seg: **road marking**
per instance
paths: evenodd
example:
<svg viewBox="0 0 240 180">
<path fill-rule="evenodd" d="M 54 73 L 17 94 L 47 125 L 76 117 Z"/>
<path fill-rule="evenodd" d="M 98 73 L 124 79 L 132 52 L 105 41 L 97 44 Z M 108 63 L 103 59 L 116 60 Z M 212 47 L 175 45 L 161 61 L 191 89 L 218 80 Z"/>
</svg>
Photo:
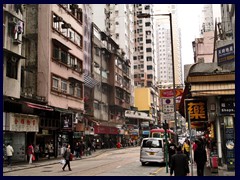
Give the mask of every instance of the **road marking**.
<svg viewBox="0 0 240 180">
<path fill-rule="evenodd" d="M 122 167 L 120 166 L 116 167 L 118 168 Z"/>
<path fill-rule="evenodd" d="M 159 171 L 163 169 L 163 167 L 160 168 L 155 171 L 150 173 L 151 177 L 152 176 L 156 175 Z"/>
</svg>

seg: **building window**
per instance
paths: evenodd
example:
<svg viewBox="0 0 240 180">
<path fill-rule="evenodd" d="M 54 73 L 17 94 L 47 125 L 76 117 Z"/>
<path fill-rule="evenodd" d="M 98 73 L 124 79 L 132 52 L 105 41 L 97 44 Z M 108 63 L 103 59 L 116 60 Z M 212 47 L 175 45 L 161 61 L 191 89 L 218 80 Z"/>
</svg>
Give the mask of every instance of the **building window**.
<svg viewBox="0 0 240 180">
<path fill-rule="evenodd" d="M 147 70 L 152 70 L 153 69 L 151 65 L 148 65 L 147 68 Z"/>
<path fill-rule="evenodd" d="M 76 96 L 80 98 L 82 98 L 82 89 L 81 84 L 78 83 L 76 86 Z"/>
<path fill-rule="evenodd" d="M 152 48 L 146 48 L 146 52 L 152 52 Z"/>
<path fill-rule="evenodd" d="M 60 58 L 60 52 L 59 47 L 55 46 L 53 48 L 53 58 L 57 60 L 61 59 Z"/>
<path fill-rule="evenodd" d="M 100 50 L 97 46 L 95 49 L 95 55 L 100 56 Z"/>
<path fill-rule="evenodd" d="M 146 22 L 145 25 L 147 27 L 151 25 L 151 23 L 150 22 Z"/>
<path fill-rule="evenodd" d="M 151 43 L 151 39 L 146 39 L 146 44 L 147 44 Z"/>
<path fill-rule="evenodd" d="M 69 94 L 74 96 L 74 85 L 75 84 L 71 83 L 69 85 Z"/>
<path fill-rule="evenodd" d="M 68 62 L 68 57 L 67 59 L 68 55 L 67 57 L 67 52 L 66 52 L 62 50 L 61 51 L 61 61 L 65 64 L 69 63 Z"/>
<path fill-rule="evenodd" d="M 152 74 L 148 74 L 147 77 L 149 79 L 153 79 L 153 75 Z"/>
<path fill-rule="evenodd" d="M 152 61 L 152 57 L 147 57 L 147 61 Z"/>
<path fill-rule="evenodd" d="M 61 90 L 63 93 L 67 93 L 67 81 L 65 80 L 61 80 Z"/>
<path fill-rule="evenodd" d="M 58 90 L 59 84 L 59 78 L 58 78 L 55 76 L 53 76 L 52 79 L 52 86 L 53 90 Z"/>
<path fill-rule="evenodd" d="M 7 59 L 7 66 L 6 75 L 7 77 L 17 79 L 18 69 L 18 63 L 19 59 L 13 56 Z"/>
<path fill-rule="evenodd" d="M 149 4 L 148 6 L 147 4 L 145 7 L 145 10 L 149 10 L 150 8 Z"/>
</svg>

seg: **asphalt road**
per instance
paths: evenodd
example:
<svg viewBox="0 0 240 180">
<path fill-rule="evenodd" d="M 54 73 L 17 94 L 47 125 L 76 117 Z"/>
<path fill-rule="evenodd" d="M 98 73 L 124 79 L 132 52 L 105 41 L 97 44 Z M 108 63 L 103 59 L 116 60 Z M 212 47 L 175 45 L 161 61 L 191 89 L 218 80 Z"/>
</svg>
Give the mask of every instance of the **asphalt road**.
<svg viewBox="0 0 240 180">
<path fill-rule="evenodd" d="M 164 165 L 156 164 L 150 164 L 146 166 L 142 166 L 139 160 L 139 156 L 140 148 L 138 147 L 133 147 L 135 148 L 118 149 L 110 151 L 107 151 L 95 157 L 75 161 L 71 161 L 71 167 L 72 171 L 68 171 L 67 166 L 63 172 L 61 164 L 51 164 L 44 166 L 37 167 L 24 169 L 21 170 L 4 173 L 4 176 L 64 176 L 151 176 L 159 174 L 165 170 Z M 30 164 L 25 166 L 31 166 Z"/>
</svg>

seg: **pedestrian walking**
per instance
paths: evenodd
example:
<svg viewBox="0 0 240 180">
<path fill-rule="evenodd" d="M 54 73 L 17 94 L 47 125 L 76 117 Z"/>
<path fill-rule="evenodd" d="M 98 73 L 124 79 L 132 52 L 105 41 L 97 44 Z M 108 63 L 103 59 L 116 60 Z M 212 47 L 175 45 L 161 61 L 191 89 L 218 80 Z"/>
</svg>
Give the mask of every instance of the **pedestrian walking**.
<svg viewBox="0 0 240 180">
<path fill-rule="evenodd" d="M 177 148 L 177 152 L 172 157 L 172 161 L 171 159 L 172 163 L 170 169 L 170 176 L 172 176 L 174 171 L 174 176 L 185 176 L 189 175 L 189 168 L 187 155 L 182 152 L 182 150 L 181 146 L 178 146 Z"/>
<path fill-rule="evenodd" d="M 34 153 L 34 149 L 31 143 L 30 143 L 28 147 L 27 154 L 28 154 L 29 164 L 32 164 L 32 160 Z"/>
<path fill-rule="evenodd" d="M 36 144 L 34 150 L 36 161 L 40 160 L 39 159 L 40 151 L 39 144 Z"/>
<path fill-rule="evenodd" d="M 74 149 L 74 153 L 76 157 L 76 159 L 79 159 L 80 157 L 80 153 L 79 155 L 80 151 L 79 153 L 80 149 L 80 146 L 78 142 L 77 141 Z"/>
<path fill-rule="evenodd" d="M 7 143 L 6 150 L 7 159 L 8 165 L 9 166 L 11 167 L 12 165 L 12 158 L 14 151 L 13 147 L 9 144 L 11 143 Z"/>
<path fill-rule="evenodd" d="M 197 147 L 195 151 L 194 152 L 194 161 L 196 162 L 197 166 L 197 176 L 204 176 L 204 167 L 207 161 L 207 154 L 203 144 L 200 140 L 197 145 Z"/>
<path fill-rule="evenodd" d="M 173 155 L 177 153 L 176 152 L 177 147 L 175 143 L 174 144 L 174 139 L 171 139 L 169 144 L 168 145 L 169 160 L 169 167 L 171 167 L 171 163 L 172 161 L 171 160 Z"/>
<path fill-rule="evenodd" d="M 64 171 L 66 166 L 68 165 L 68 167 L 69 171 L 73 171 L 72 170 L 70 166 L 71 154 L 70 144 L 68 144 L 67 148 L 64 153 L 63 156 L 64 160 L 65 158 L 65 163 L 63 167 L 62 168 L 63 172 Z"/>
<path fill-rule="evenodd" d="M 190 158 L 190 141 L 187 139 L 185 139 L 185 141 L 182 147 L 182 150 L 185 155 L 186 153 L 186 155 L 188 159 L 189 162 Z"/>
</svg>

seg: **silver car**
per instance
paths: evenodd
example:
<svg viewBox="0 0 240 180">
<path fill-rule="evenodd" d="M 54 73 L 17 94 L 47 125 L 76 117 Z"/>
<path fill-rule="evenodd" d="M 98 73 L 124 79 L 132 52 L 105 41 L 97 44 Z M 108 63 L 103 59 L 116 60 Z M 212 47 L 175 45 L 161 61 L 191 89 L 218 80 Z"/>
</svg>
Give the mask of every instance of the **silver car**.
<svg viewBox="0 0 240 180">
<path fill-rule="evenodd" d="M 161 163 L 165 162 L 164 151 L 164 142 L 162 138 L 144 138 L 141 143 L 140 156 L 140 162 L 144 165 L 148 162 L 154 162 Z"/>
</svg>

